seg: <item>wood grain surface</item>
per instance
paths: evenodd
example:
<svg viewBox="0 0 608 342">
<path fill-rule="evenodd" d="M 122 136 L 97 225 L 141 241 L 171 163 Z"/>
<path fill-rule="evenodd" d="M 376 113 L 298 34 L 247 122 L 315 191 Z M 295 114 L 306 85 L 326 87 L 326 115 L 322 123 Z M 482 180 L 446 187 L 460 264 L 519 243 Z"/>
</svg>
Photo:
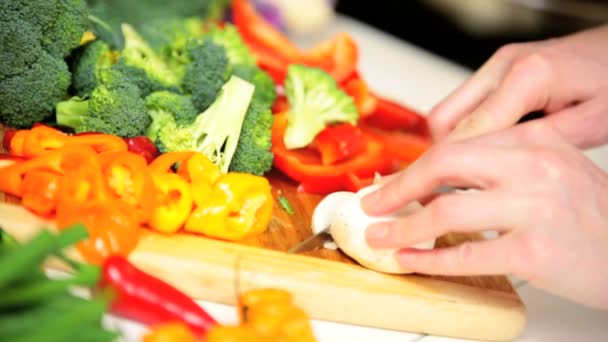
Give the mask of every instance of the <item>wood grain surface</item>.
<svg viewBox="0 0 608 342">
<path fill-rule="evenodd" d="M 271 183 L 275 199 L 273 219 L 267 231 L 257 237 L 234 243 L 210 239 L 203 236 L 183 233 L 171 235 L 152 233 L 145 236 L 130 257 L 136 265 L 176 286 L 194 298 L 230 304 L 235 302 L 235 282 L 240 282 L 240 290 L 253 287 L 274 286 L 284 288 L 292 292 L 298 303 L 304 307 L 312 318 L 405 331 L 463 338 L 499 341 L 513 339 L 521 334 L 527 319 L 526 308 L 507 278 L 503 275 L 480 277 L 444 277 L 413 274 L 407 275 L 394 275 L 382 274 L 362 267 L 340 251 L 322 249 L 296 255 L 284 252 L 312 234 L 310 222 L 312 213 L 321 196 L 298 192 L 294 183 L 274 170 L 267 175 Z M 43 227 L 52 228 L 52 222 L 40 220 L 19 206 L 3 204 L 0 208 L 0 224 L 20 240 L 26 240 Z M 449 234 L 438 239 L 437 248 L 480 239 L 478 234 Z M 276 199 L 284 195 L 293 206 L 294 212 L 291 216 L 283 210 Z M 19 202 L 5 195 L 1 202 Z"/>
</svg>

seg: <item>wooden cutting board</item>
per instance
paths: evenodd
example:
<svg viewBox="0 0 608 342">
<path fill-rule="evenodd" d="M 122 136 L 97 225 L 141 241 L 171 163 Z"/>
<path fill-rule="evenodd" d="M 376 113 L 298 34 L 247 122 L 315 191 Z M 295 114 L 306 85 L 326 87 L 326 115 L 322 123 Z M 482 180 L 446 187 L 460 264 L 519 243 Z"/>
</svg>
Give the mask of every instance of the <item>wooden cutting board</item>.
<svg viewBox="0 0 608 342">
<path fill-rule="evenodd" d="M 312 318 L 417 333 L 492 341 L 510 340 L 520 335 L 525 325 L 527 316 L 525 306 L 505 276 L 468 277 L 444 277 L 416 275 L 388 275 L 369 270 L 359 265 L 340 251 L 316 250 L 298 256 L 284 252 L 312 234 L 310 226 L 311 213 L 322 196 L 299 193 L 293 183 L 277 172 L 271 172 L 268 176 L 273 187 L 275 202 L 273 219 L 267 231 L 258 237 L 236 243 L 209 239 L 199 235 L 185 234 L 166 235 L 151 233 L 145 236 L 130 256 L 130 260 L 138 267 L 170 283 L 194 298 L 233 305 L 238 291 L 261 287 L 279 287 L 291 292 L 297 302 Z M 0 195 L 0 225 L 19 240 L 26 241 L 41 229 L 53 229 L 53 223 L 39 219 L 17 204 L 15 199 Z M 479 239 L 477 234 L 450 234 L 440 238 L 435 245 L 439 248 Z M 282 195 L 288 198 L 296 212 L 289 216 L 275 200 Z M 61 267 L 55 263 L 49 263 L 50 267 Z"/>
</svg>

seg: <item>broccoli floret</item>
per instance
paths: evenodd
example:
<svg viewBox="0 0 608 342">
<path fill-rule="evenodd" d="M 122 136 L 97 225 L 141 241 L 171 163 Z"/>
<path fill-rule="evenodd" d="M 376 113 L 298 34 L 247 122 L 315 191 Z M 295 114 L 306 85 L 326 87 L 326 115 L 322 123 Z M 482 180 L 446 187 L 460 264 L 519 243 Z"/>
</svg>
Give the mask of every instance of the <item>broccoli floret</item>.
<svg viewBox="0 0 608 342">
<path fill-rule="evenodd" d="M 112 68 L 100 70 L 99 75 L 99 84 L 93 91 L 89 99 L 84 99 L 77 97 L 56 104 L 56 120 L 58 124 L 71 127 L 77 132 L 85 132 L 90 131 L 111 134 L 123 137 L 130 137 L 143 135 L 146 129 L 151 124 L 151 119 L 147 113 L 145 103 L 140 94 L 140 90 L 125 77 Z"/>
<path fill-rule="evenodd" d="M 151 112 L 158 112 L 160 111 L 170 113 L 174 118 L 177 125 L 183 126 L 191 124 L 195 120 L 199 113 L 193 105 L 189 96 L 182 95 L 166 91 L 158 91 L 160 92 L 155 92 L 147 96 L 145 100 L 148 112 L 153 118 L 154 116 Z"/>
<path fill-rule="evenodd" d="M 72 71 L 72 86 L 75 94 L 82 97 L 91 93 L 98 84 L 97 76 L 101 69 L 112 67 L 116 59 L 116 52 L 111 50 L 109 45 L 100 40 L 94 40 L 80 47 L 74 51 L 73 58 L 71 63 Z"/>
<path fill-rule="evenodd" d="M 36 122 L 50 117 L 55 103 L 65 96 L 70 83 L 70 73 L 64 59 L 79 44 L 87 23 L 87 12 L 82 0 L 48 0 L 42 1 L 20 0 L 0 1 L 0 122 L 15 127 L 26 128 Z"/>
<path fill-rule="evenodd" d="M 233 75 L 221 89 L 217 98 L 205 111 L 198 115 L 195 121 L 191 125 L 179 127 L 172 118 L 163 114 L 154 120 L 162 121 L 162 126 L 156 133 L 155 141 L 159 141 L 164 151 L 198 151 L 210 158 L 223 172 L 227 172 L 234 155 L 247 111 L 254 91 L 253 85 Z"/>
<path fill-rule="evenodd" d="M 180 91 L 178 79 L 172 72 L 164 62 L 133 28 L 128 24 L 122 24 L 122 30 L 125 40 L 125 47 L 121 52 L 114 67 L 127 77 L 140 88 L 143 97 L 155 91 L 163 90 Z"/>
<path fill-rule="evenodd" d="M 333 77 L 321 69 L 292 63 L 288 68 L 287 76 L 285 82 L 285 93 L 290 106 L 287 116 L 288 123 L 284 137 L 285 146 L 289 149 L 301 148 L 310 144 L 318 134 L 329 124 L 341 122 L 356 124 L 358 119 L 358 112 L 353 99 L 340 89 Z"/>
<path fill-rule="evenodd" d="M 208 40 L 191 42 L 188 46 L 188 56 L 191 61 L 186 67 L 182 83 L 185 90 L 191 94 L 193 104 L 198 111 L 205 111 L 216 99 L 220 90 L 226 81 L 231 76 L 232 69 L 226 56 L 224 49 L 220 46 Z"/>
<path fill-rule="evenodd" d="M 258 104 L 266 108 L 270 108 L 273 104 L 276 98 L 276 86 L 273 80 L 268 73 L 256 66 L 240 65 L 235 65 L 233 68 L 233 74 L 255 85 L 254 99 Z"/>
<path fill-rule="evenodd" d="M 42 121 L 52 116 L 52 112 L 55 103 L 61 100 L 66 93 L 70 83 L 70 75 L 67 65 L 63 60 L 55 58 L 48 53 L 44 52 L 37 62 L 24 72 L 0 81 L 0 121 L 11 127 L 20 128 L 28 128 L 36 122 Z"/>
<path fill-rule="evenodd" d="M 53 14 L 53 18 L 44 29 L 43 42 L 42 40 L 43 48 L 57 58 L 63 58 L 69 55 L 72 50 L 80 43 L 83 33 L 88 28 L 88 11 L 87 6 L 84 0 L 53 0 L 57 5 L 53 9 L 57 10 Z M 37 3 L 46 1 L 34 1 Z"/>
<path fill-rule="evenodd" d="M 41 45 L 41 33 L 31 23 L 24 21 L 10 20 L 0 24 L 0 46 L 3 46 L 0 50 L 0 81 L 6 77 L 20 74 L 29 69 L 31 65 L 35 63 L 43 52 Z"/>
<path fill-rule="evenodd" d="M 231 64 L 235 65 L 238 64 L 253 66 L 257 64 L 252 54 L 247 46 L 244 42 L 237 28 L 231 24 L 227 23 L 222 27 L 213 26 L 205 36 L 210 39 L 215 43 L 224 47 L 227 56 Z"/>
<path fill-rule="evenodd" d="M 243 122 L 241 132 L 235 152 L 229 167 L 229 171 L 250 173 L 257 175 L 262 175 L 271 169 L 274 157 L 270 150 L 271 146 L 271 140 L 272 126 L 274 117 L 270 109 L 264 105 L 257 102 L 254 97 L 249 107 Z"/>
</svg>

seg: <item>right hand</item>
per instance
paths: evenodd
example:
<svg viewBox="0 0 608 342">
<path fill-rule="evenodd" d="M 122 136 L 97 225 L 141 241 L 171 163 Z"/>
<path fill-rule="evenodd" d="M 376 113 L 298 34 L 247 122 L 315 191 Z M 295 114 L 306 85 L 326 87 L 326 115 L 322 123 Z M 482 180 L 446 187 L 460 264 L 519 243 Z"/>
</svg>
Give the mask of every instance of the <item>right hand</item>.
<svg viewBox="0 0 608 342">
<path fill-rule="evenodd" d="M 534 111 L 543 111 L 547 116 L 542 119 L 551 125 L 571 143 L 582 149 L 597 146 L 608 141 L 608 43 L 608 25 L 598 28 L 554 39 L 526 43 L 510 44 L 501 48 L 467 81 L 433 109 L 428 118 L 430 129 L 436 141 L 449 140 L 458 140 L 496 131 L 513 126 L 525 115 Z"/>
</svg>

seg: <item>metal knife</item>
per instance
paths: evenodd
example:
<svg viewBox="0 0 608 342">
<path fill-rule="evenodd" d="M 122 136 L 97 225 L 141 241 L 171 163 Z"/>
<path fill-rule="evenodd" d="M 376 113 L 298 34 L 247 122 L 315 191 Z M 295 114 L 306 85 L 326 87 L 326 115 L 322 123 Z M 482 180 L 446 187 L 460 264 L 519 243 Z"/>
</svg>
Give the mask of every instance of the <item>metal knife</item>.
<svg viewBox="0 0 608 342">
<path fill-rule="evenodd" d="M 327 242 L 334 241 L 330 233 L 330 228 L 329 226 L 315 234 L 314 234 L 298 244 L 294 246 L 286 252 L 290 254 L 295 253 L 299 253 L 314 250 L 322 246 Z M 436 194 L 448 193 L 454 191 L 466 191 L 472 189 L 454 187 L 448 186 L 440 186 L 433 192 Z"/>
<path fill-rule="evenodd" d="M 287 253 L 299 253 L 314 250 L 324 245 L 325 241 L 326 242 L 334 241 L 330 233 L 330 228 L 329 226 L 315 234 L 314 234 L 298 244 L 287 251 Z"/>
</svg>

